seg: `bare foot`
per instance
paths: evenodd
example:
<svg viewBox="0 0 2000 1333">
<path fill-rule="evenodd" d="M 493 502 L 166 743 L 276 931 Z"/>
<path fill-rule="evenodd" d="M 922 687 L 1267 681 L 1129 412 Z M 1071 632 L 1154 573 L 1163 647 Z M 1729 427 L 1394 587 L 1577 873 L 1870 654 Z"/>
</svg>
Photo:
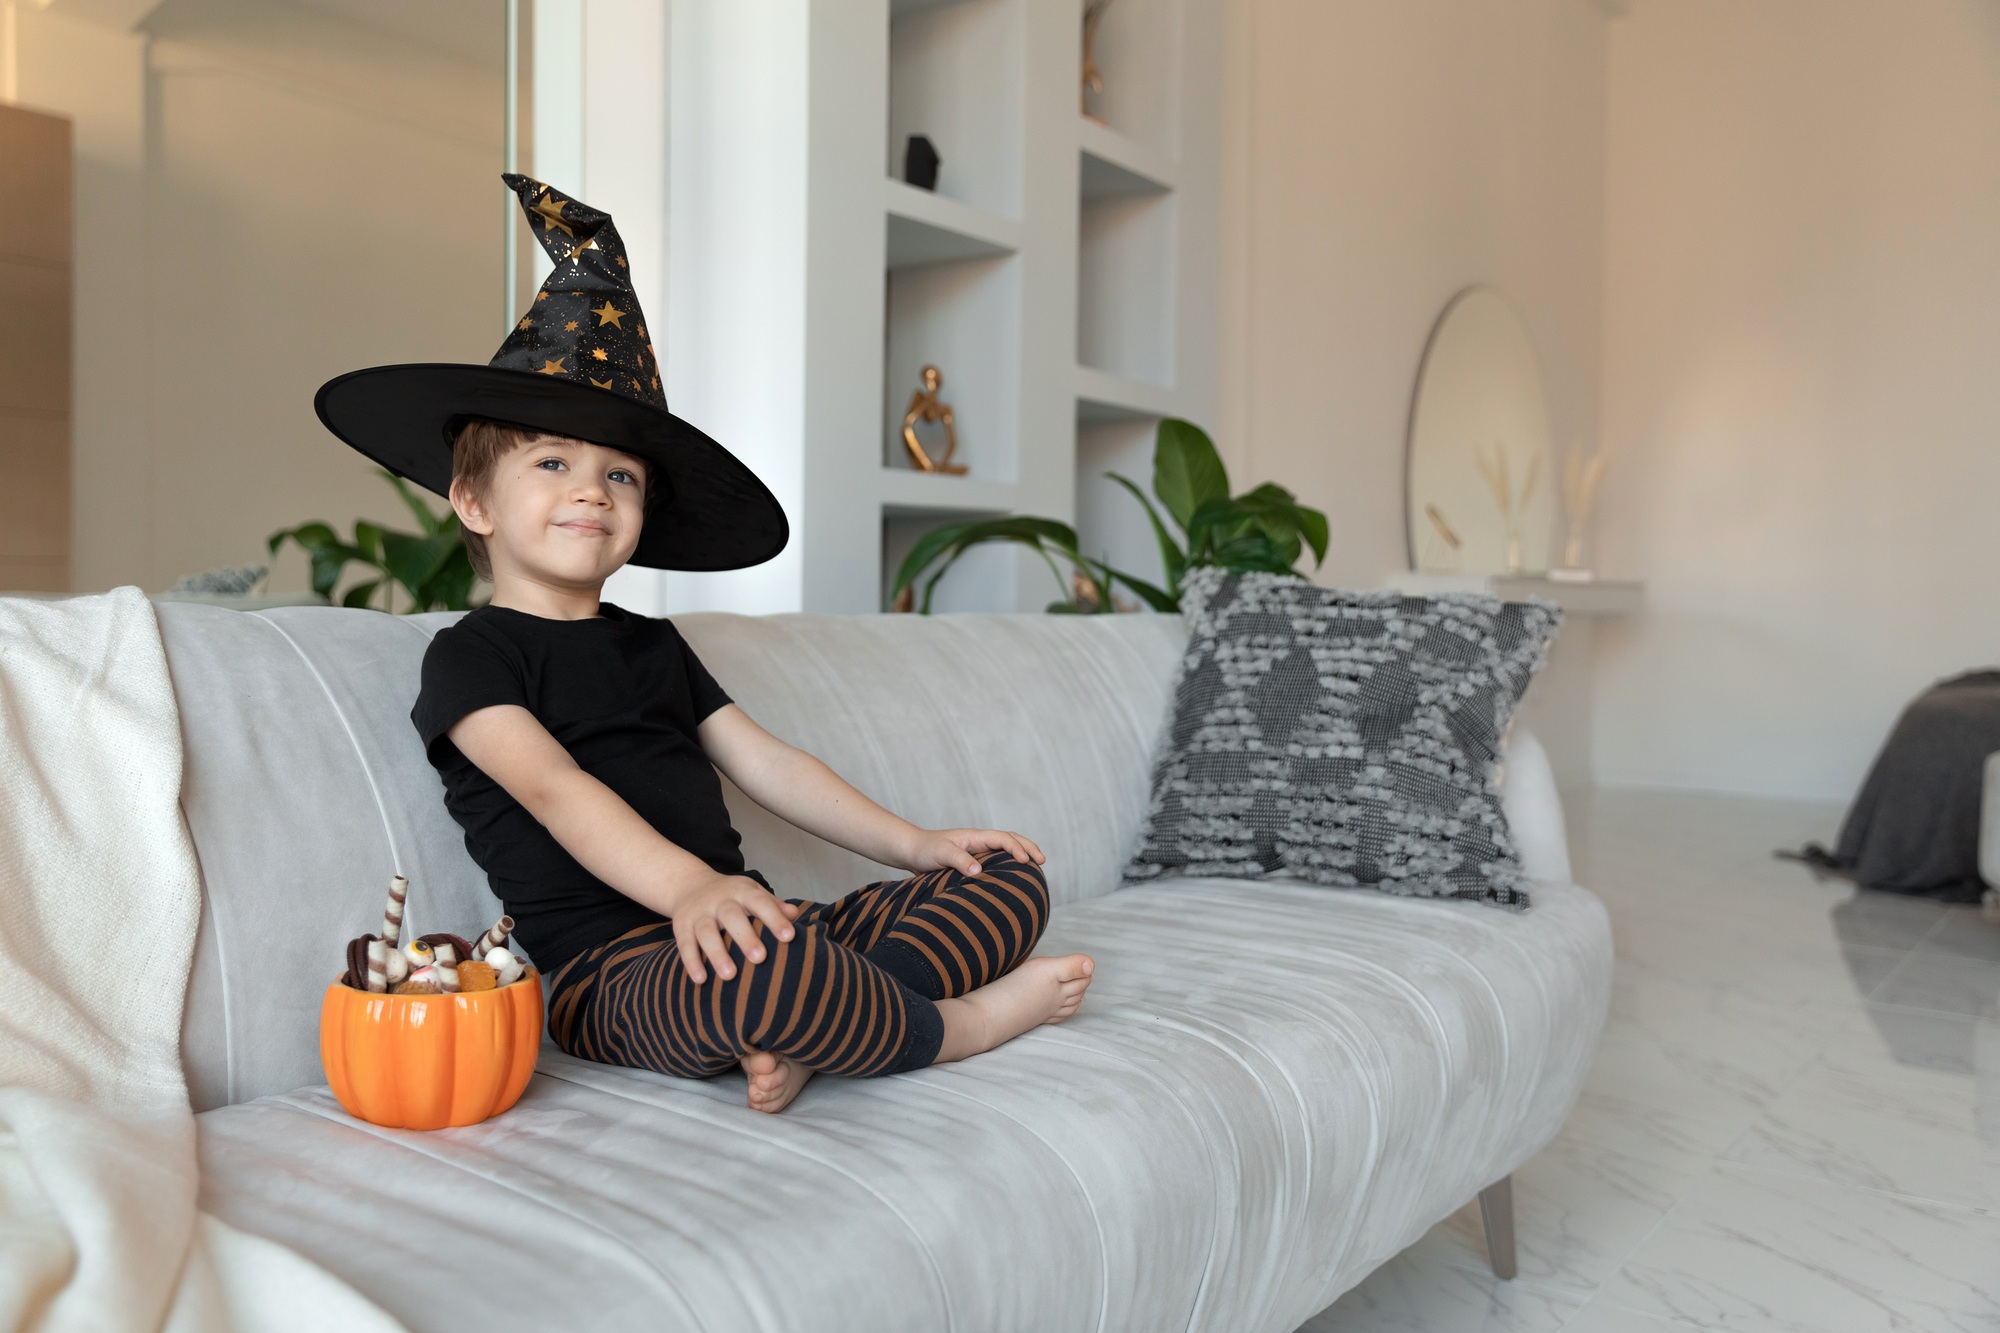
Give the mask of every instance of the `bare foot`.
<svg viewBox="0 0 2000 1333">
<path fill-rule="evenodd" d="M 799 1093 L 815 1071 L 793 1060 L 769 1052 L 751 1051 L 738 1061 L 748 1080 L 748 1106 L 754 1110 L 775 1114 L 785 1109 Z"/>
<path fill-rule="evenodd" d="M 944 1020 L 945 1034 L 936 1063 L 946 1063 L 989 1050 L 1042 1024 L 1060 1022 L 1076 1012 L 1089 985 L 1095 962 L 1085 953 L 1055 957 L 1032 957 L 1003 977 L 960 998 L 939 1001 L 939 1008 Z"/>
</svg>

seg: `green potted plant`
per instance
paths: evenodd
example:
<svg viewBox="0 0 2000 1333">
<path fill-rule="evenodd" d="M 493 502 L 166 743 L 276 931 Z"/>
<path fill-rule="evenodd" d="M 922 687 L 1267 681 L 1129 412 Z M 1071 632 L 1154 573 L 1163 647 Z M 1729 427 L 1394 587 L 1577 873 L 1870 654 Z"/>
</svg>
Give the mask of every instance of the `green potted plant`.
<svg viewBox="0 0 2000 1333">
<path fill-rule="evenodd" d="M 352 539 L 342 539 L 330 525 L 316 520 L 271 534 L 267 547 L 274 556 L 288 539 L 304 549 L 310 559 L 312 589 L 330 601 L 347 564 L 359 562 L 377 575 L 349 588 L 340 601 L 343 606 L 365 609 L 379 601 L 382 611 L 394 610 L 395 588 L 404 590 L 402 613 L 470 609 L 475 576 L 461 539 L 457 514 L 448 508 L 439 516 L 401 478 L 379 469 L 417 519 L 423 529 L 417 533 L 400 532 L 365 521 L 356 521 Z"/>
<path fill-rule="evenodd" d="M 1119 609 L 1115 589 L 1121 584 L 1159 612 L 1178 612 L 1182 580 L 1189 569 L 1214 565 L 1236 571 L 1290 572 L 1307 547 L 1313 551 L 1316 569 L 1325 558 L 1329 528 L 1323 511 L 1299 504 L 1291 491 L 1272 482 L 1232 497 L 1225 467 L 1208 434 L 1190 422 L 1172 418 L 1161 420 L 1156 436 L 1153 485 L 1158 507 L 1128 478 L 1112 471 L 1104 474 L 1127 489 L 1145 509 L 1160 549 L 1166 584 L 1164 588 L 1082 554 L 1075 529 L 1056 520 L 1021 515 L 945 524 L 922 536 L 898 569 L 892 594 L 900 608 L 929 613 L 936 584 L 956 560 L 972 547 L 991 542 L 1012 542 L 1029 547 L 1046 561 L 1066 595 L 1046 608 L 1053 613 L 1105 613 Z M 1161 515 L 1162 508 L 1180 533 L 1178 541 Z M 1066 562 L 1072 571 L 1066 580 L 1059 562 Z M 929 571 L 919 595 L 915 584 Z"/>
</svg>

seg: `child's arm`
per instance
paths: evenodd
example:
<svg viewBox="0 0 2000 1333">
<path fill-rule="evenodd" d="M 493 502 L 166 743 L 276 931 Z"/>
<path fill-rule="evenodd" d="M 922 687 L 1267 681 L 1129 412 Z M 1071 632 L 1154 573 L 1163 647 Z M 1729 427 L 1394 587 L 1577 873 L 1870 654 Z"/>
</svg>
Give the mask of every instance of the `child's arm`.
<svg viewBox="0 0 2000 1333">
<path fill-rule="evenodd" d="M 761 962 L 766 954 L 750 922 L 755 915 L 782 940 L 791 940 L 798 908 L 783 901 L 746 876 L 725 876 L 660 834 L 604 783 L 581 770 L 570 755 L 525 707 L 500 704 L 472 712 L 455 724 L 447 734 L 460 751 L 533 815 L 582 866 L 605 883 L 671 920 L 682 960 L 695 983 L 705 981 L 704 953 L 724 980 L 736 974 L 723 936 L 733 939 L 752 962 Z"/>
<path fill-rule="evenodd" d="M 877 862 L 919 872 L 948 867 L 972 874 L 980 870 L 977 852 L 1000 847 L 1024 862 L 1040 864 L 1046 860 L 1037 844 L 1017 833 L 987 829 L 924 830 L 888 811 L 847 783 L 816 757 L 773 737 L 733 703 L 711 712 L 698 726 L 699 740 L 712 762 L 752 799 L 798 827 Z"/>
</svg>

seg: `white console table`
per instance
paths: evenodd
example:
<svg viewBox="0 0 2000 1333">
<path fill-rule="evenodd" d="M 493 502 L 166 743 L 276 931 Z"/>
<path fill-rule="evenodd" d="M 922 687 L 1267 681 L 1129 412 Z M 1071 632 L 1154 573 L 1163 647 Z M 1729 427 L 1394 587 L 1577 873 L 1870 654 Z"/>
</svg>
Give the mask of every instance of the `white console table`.
<svg viewBox="0 0 2000 1333">
<path fill-rule="evenodd" d="M 1565 624 L 1517 713 L 1517 723 L 1533 731 L 1547 749 L 1558 784 L 1565 788 L 1586 788 L 1593 782 L 1594 630 L 1598 621 L 1637 615 L 1643 604 L 1643 585 L 1635 581 L 1602 580 L 1567 582 L 1538 577 L 1433 575 L 1406 572 L 1389 575 L 1383 585 L 1416 596 L 1462 591 L 1487 593 L 1510 601 L 1537 598 L 1557 604 L 1565 613 Z"/>
</svg>

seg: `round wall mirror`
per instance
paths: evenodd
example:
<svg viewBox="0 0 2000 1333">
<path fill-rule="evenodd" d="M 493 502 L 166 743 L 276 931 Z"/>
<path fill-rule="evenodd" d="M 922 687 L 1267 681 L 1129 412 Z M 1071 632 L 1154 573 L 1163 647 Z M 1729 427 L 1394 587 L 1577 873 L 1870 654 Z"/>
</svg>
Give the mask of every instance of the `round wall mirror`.
<svg viewBox="0 0 2000 1333">
<path fill-rule="evenodd" d="M 1421 573 L 1474 576 L 1546 572 L 1554 509 L 1549 416 L 1541 373 L 1527 327 L 1512 305 L 1494 289 L 1476 285 L 1454 296 L 1434 327 L 1422 360 L 1413 397 L 1407 447 L 1406 526 L 1410 567 Z"/>
</svg>

